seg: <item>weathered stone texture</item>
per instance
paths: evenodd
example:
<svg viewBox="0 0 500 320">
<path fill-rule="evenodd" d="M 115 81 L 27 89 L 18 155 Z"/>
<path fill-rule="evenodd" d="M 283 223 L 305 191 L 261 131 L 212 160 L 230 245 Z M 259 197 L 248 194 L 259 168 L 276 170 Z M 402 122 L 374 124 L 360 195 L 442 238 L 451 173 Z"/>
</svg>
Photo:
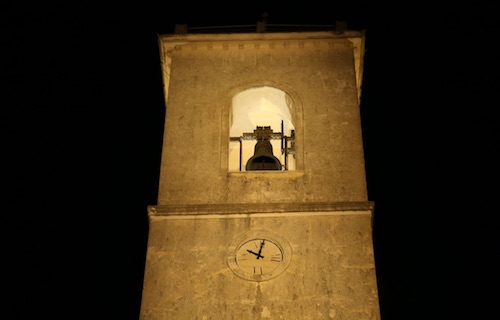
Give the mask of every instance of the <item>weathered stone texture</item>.
<svg viewBox="0 0 500 320">
<path fill-rule="evenodd" d="M 297 201 L 367 201 L 358 96 L 358 85 L 354 44 L 345 38 L 333 38 L 311 39 L 306 35 L 296 35 L 290 39 L 267 40 L 243 38 L 220 42 L 207 40 L 168 46 L 170 39 L 164 39 L 164 60 L 170 61 L 164 75 L 168 80 L 167 109 L 158 204 L 210 203 L 232 202 L 239 203 Z M 247 88 L 264 85 L 273 86 L 288 93 L 293 100 L 298 150 L 297 155 L 297 170 L 301 175 L 280 171 L 281 176 L 260 174 L 258 179 L 228 173 L 227 165 L 231 100 L 234 94 Z M 271 199 L 261 196 L 267 193 L 272 194 Z M 257 196 L 251 190 L 259 190 Z"/>
<path fill-rule="evenodd" d="M 254 217 L 251 213 L 244 218 L 208 218 L 176 219 L 164 217 L 152 217 L 142 309 L 142 320 L 179 319 L 294 319 L 298 320 L 341 319 L 379 319 L 374 260 L 371 237 L 371 211 L 346 212 L 324 212 L 289 214 L 273 214 L 268 217 Z M 284 273 L 276 278 L 262 282 L 251 282 L 237 277 L 227 266 L 228 251 L 238 236 L 250 230 L 264 230 L 278 233 L 289 241 L 292 248 L 292 261 Z"/>
<path fill-rule="evenodd" d="M 193 35 L 169 35 L 160 37 L 160 43 L 166 104 L 166 115 L 158 203 L 150 208 L 150 226 L 140 320 L 255 320 L 259 319 L 312 320 L 332 319 L 345 320 L 380 320 L 372 238 L 372 221 L 373 207 L 367 196 L 359 106 L 362 72 L 364 35 L 359 32 L 336 34 L 329 32 L 307 32 L 303 33 L 281 33 Z M 229 129 L 232 97 L 241 91 L 258 86 L 270 86 L 284 91 L 293 103 L 290 111 L 296 131 L 296 170 L 269 172 L 228 172 Z M 253 233 L 257 236 L 263 230 L 284 238 L 291 247 L 291 261 L 284 273 L 272 279 L 260 282 L 245 280 L 237 276 L 228 265 L 228 257 L 243 234 Z"/>
</svg>

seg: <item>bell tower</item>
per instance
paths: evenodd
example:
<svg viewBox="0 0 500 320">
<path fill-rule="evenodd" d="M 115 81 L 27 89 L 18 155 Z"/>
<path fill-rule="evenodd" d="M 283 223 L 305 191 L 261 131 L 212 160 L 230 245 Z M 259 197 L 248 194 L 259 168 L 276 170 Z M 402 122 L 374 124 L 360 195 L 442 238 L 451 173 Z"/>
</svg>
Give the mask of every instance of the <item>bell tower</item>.
<svg viewBox="0 0 500 320">
<path fill-rule="evenodd" d="M 289 320 L 324 319 L 380 320 L 372 236 L 372 220 L 374 204 L 368 200 L 359 109 L 360 104 L 365 32 L 347 30 L 275 31 L 269 26 L 252 31 L 188 32 L 187 26 L 179 26 L 179 32 L 159 36 L 166 108 L 158 203 L 149 207 L 149 233 L 140 320 L 218 319 L 284 319 Z"/>
</svg>

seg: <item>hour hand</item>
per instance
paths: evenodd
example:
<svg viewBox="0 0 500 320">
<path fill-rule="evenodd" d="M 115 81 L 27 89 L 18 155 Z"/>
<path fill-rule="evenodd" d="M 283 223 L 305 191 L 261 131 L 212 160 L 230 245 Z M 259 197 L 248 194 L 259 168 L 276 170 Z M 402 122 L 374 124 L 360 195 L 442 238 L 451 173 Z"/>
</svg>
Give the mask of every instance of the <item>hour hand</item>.
<svg viewBox="0 0 500 320">
<path fill-rule="evenodd" d="M 258 255 L 258 253 L 252 251 L 247 249 L 247 252 L 252 253 L 250 254 Z"/>
<path fill-rule="evenodd" d="M 257 253 L 247 249 L 247 253 L 248 252 L 257 256 L 257 259 L 262 258 L 263 258 L 265 257 L 261 255 L 259 251 L 259 253 Z"/>
</svg>

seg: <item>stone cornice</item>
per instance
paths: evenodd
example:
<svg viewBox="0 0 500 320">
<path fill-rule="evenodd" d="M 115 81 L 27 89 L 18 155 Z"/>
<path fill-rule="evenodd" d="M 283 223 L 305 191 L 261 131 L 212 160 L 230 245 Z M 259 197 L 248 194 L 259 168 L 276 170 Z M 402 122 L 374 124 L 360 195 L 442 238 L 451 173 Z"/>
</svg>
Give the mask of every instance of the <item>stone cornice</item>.
<svg viewBox="0 0 500 320">
<path fill-rule="evenodd" d="M 364 51 L 364 32 L 347 32 L 340 34 L 333 32 L 322 31 L 320 32 L 299 32 L 277 33 L 258 33 L 214 34 L 187 34 L 159 35 L 159 41 L 160 49 L 162 53 L 162 58 L 169 57 L 172 51 L 177 50 L 226 50 L 259 49 L 270 48 L 268 49 L 287 48 L 312 48 L 342 46 L 353 47 L 355 51 L 356 60 L 362 60 Z"/>
<path fill-rule="evenodd" d="M 340 33 L 337 33 L 333 31 L 313 31 L 311 32 L 286 32 L 264 33 L 220 33 L 198 34 L 174 34 L 158 35 L 163 42 L 181 42 L 185 41 L 189 42 L 196 41 L 226 41 L 230 40 L 234 41 L 259 40 L 289 40 L 293 39 L 297 40 L 312 39 L 328 39 L 335 38 L 339 39 L 344 38 L 357 38 L 364 37 L 364 31 L 348 31 Z"/>
<path fill-rule="evenodd" d="M 167 47 L 167 51 L 178 50 L 208 50 L 206 51 L 215 50 L 232 50 L 255 49 L 278 49 L 311 48 L 332 47 L 337 46 L 342 47 L 351 47 L 355 44 L 347 39 L 343 38 L 339 39 L 331 38 L 333 39 L 302 39 L 298 40 L 294 39 L 259 40 L 247 40 L 233 41 L 229 40 L 213 41 L 198 41 L 186 43 L 177 43 L 171 47 Z"/>
<path fill-rule="evenodd" d="M 339 202 L 305 203 L 244 203 L 240 204 L 236 203 L 226 204 L 196 204 L 174 205 L 154 205 L 148 206 L 148 213 L 149 217 L 174 216 L 182 216 L 219 215 L 239 215 L 259 213 L 264 214 L 311 212 L 334 212 L 357 211 L 363 211 L 372 213 L 374 209 L 374 203 L 370 201 L 364 202 Z"/>
</svg>

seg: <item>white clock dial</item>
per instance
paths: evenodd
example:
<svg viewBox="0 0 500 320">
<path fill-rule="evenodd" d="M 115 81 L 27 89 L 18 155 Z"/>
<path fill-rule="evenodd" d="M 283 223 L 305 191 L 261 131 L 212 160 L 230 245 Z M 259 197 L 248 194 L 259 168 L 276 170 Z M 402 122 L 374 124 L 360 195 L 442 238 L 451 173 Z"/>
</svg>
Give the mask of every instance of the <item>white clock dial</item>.
<svg viewBox="0 0 500 320">
<path fill-rule="evenodd" d="M 236 239 L 235 244 L 230 247 L 227 262 L 230 269 L 238 276 L 246 280 L 255 281 L 266 281 L 277 277 L 283 273 L 288 266 L 291 260 L 291 247 L 285 239 L 279 236 L 261 230 L 257 231 L 253 230 L 246 233 Z"/>
<path fill-rule="evenodd" d="M 283 261 L 283 253 L 279 246 L 271 240 L 265 239 L 251 239 L 240 246 L 236 253 L 236 262 L 241 270 L 249 274 L 262 275 L 269 274 L 279 267 L 279 266 Z"/>
</svg>

